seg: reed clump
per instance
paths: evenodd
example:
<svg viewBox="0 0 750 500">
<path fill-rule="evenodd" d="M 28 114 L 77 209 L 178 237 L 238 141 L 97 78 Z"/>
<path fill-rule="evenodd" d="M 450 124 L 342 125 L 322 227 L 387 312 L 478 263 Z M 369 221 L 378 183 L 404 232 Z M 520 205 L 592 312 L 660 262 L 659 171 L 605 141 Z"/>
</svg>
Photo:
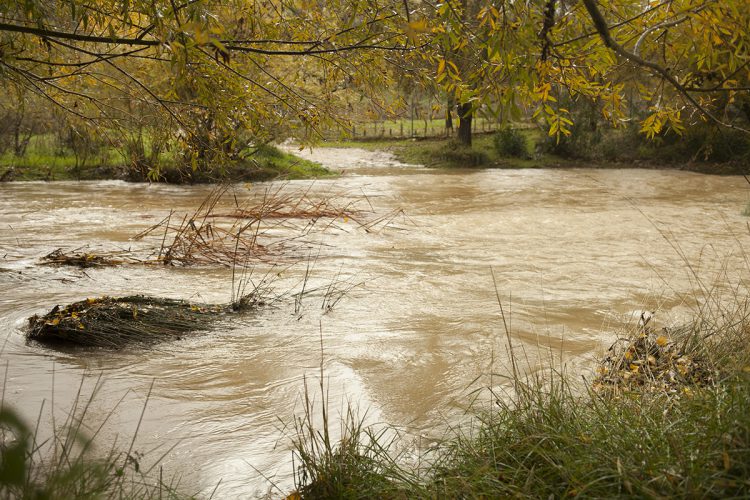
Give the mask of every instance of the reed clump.
<svg viewBox="0 0 750 500">
<path fill-rule="evenodd" d="M 294 420 L 295 491 L 286 497 L 291 499 L 306 498 L 324 499 L 337 498 L 410 498 L 419 487 L 412 473 L 398 464 L 398 455 L 393 455 L 394 435 L 388 428 L 375 429 L 363 423 L 367 415 L 360 415 L 352 405 L 348 404 L 341 420 L 338 439 L 334 439 L 327 390 L 325 386 L 322 363 L 318 389 L 321 400 L 315 401 L 305 379 L 303 414 Z"/>
<path fill-rule="evenodd" d="M 389 225 L 402 211 L 398 210 L 382 216 L 368 215 L 368 211 L 359 207 L 366 198 L 361 197 L 340 205 L 330 197 L 315 198 L 306 190 L 286 192 L 283 186 L 265 191 L 259 199 L 240 200 L 235 193 L 229 191 L 229 186 L 219 186 L 207 196 L 195 211 L 180 218 L 173 214 L 133 238 L 139 240 L 152 235 L 161 241 L 155 252 L 156 256 L 148 261 L 169 265 L 191 266 L 196 265 L 247 266 L 259 261 L 277 261 L 284 257 L 292 256 L 301 247 L 305 247 L 305 238 L 316 232 L 324 232 L 350 222 L 367 232 Z M 374 212 L 368 201 L 369 213 Z"/>
<path fill-rule="evenodd" d="M 41 258 L 41 263 L 49 265 L 63 265 L 85 268 L 132 265 L 251 267 L 256 262 L 277 262 L 282 259 L 308 254 L 298 250 L 310 248 L 305 239 L 314 233 L 355 228 L 370 233 L 388 226 L 404 211 L 397 209 L 385 214 L 377 214 L 365 195 L 352 197 L 312 195 L 310 188 L 303 190 L 287 190 L 285 185 L 266 190 L 258 196 L 242 200 L 230 185 L 219 185 L 207 195 L 193 212 L 179 215 L 172 212 L 164 219 L 132 237 L 134 241 L 147 241 L 138 250 L 120 249 L 109 251 L 89 251 L 84 248 L 68 251 L 58 248 Z"/>
<path fill-rule="evenodd" d="M 229 305 L 200 305 L 180 300 L 137 295 L 117 298 L 109 297 L 88 298 L 63 307 L 57 306 L 43 316 L 35 315 L 28 319 L 27 339 L 46 344 L 119 349 L 127 345 L 147 345 L 171 339 L 179 339 L 185 334 L 209 329 L 212 323 L 230 310 L 248 309 L 259 305 L 263 302 L 248 295 Z"/>
</svg>

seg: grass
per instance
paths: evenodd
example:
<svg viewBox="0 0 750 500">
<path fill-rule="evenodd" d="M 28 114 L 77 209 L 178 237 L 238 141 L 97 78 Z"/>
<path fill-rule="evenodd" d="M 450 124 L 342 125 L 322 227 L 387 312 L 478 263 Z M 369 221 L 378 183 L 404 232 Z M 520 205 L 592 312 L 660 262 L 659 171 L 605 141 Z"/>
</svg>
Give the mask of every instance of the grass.
<svg viewBox="0 0 750 500">
<path fill-rule="evenodd" d="M 139 181 L 146 180 L 140 170 L 129 168 L 121 153 L 111 146 L 103 146 L 100 150 L 83 161 L 79 161 L 70 149 L 56 146 L 52 136 L 43 135 L 33 137 L 25 154 L 17 158 L 11 151 L 0 155 L 0 181 L 19 181 L 92 180 L 121 179 Z M 230 181 L 257 181 L 279 179 L 297 179 L 327 177 L 336 175 L 319 164 L 282 151 L 270 145 L 262 145 L 254 151 L 243 151 L 244 158 L 213 168 L 209 171 L 194 170 L 189 167 L 180 166 L 173 148 L 159 155 L 159 175 L 152 179 L 176 183 L 196 183 Z"/>
<path fill-rule="evenodd" d="M 711 133 L 697 125 L 682 137 L 656 138 L 651 142 L 634 130 L 611 130 L 601 127 L 594 137 L 587 131 L 575 132 L 575 136 L 570 138 L 562 137 L 559 143 L 537 128 L 517 127 L 512 130 L 525 140 L 529 154 L 513 154 L 499 146 L 498 132 L 474 132 L 472 148 L 461 145 L 453 139 L 440 136 L 407 138 L 397 138 L 381 134 L 324 142 L 325 147 L 357 147 L 370 150 L 385 150 L 393 153 L 396 159 L 403 162 L 441 168 L 546 168 L 569 167 L 618 168 L 673 168 L 711 174 L 728 175 L 747 174 L 747 159 L 750 146 L 746 138 L 730 134 Z"/>
<path fill-rule="evenodd" d="M 74 403 L 62 426 L 57 428 L 53 419 L 54 435 L 50 440 L 41 442 L 37 439 L 38 421 L 34 430 L 10 408 L 0 405 L 0 498 L 64 500 L 62 499 L 181 499 L 194 498 L 179 491 L 176 482 L 164 480 L 159 464 L 160 460 L 147 468 L 140 453 L 133 449 L 134 437 L 127 450 L 118 450 L 114 445 L 102 456 L 93 456 L 94 443 L 106 422 L 107 418 L 89 436 L 84 433 L 84 419 L 90 420 L 87 415 L 100 383 L 100 379 L 88 400 L 81 400 L 81 387 Z"/>
<path fill-rule="evenodd" d="M 668 391 L 661 385 L 626 384 L 615 390 L 593 381 L 582 383 L 577 375 L 554 369 L 543 375 L 512 377 L 512 389 L 502 394 L 488 387 L 492 408 L 476 409 L 472 427 L 456 429 L 440 444 L 436 453 L 423 457 L 423 471 L 403 464 L 391 455 L 394 443 L 377 444 L 378 437 L 349 417 L 343 440 L 332 444 L 327 433 L 313 429 L 309 415 L 296 443 L 299 458 L 297 494 L 304 498 L 458 498 L 566 498 L 657 497 L 700 498 L 748 497 L 750 493 L 750 303 L 742 299 L 732 312 L 707 313 L 682 329 L 660 331 L 659 344 L 673 346 L 666 350 L 682 360 L 701 365 L 703 372 L 712 376 L 689 380 Z M 631 342 L 643 339 L 644 330 L 636 333 Z"/>
<path fill-rule="evenodd" d="M 474 167 L 495 168 L 538 168 L 569 164 L 568 160 L 547 154 L 538 154 L 533 157 L 520 157 L 506 156 L 499 154 L 494 144 L 494 133 L 474 134 L 471 148 L 464 146 L 451 139 L 441 138 L 415 139 L 385 139 L 337 141 L 329 141 L 323 144 L 328 147 L 355 147 L 370 150 L 388 150 L 401 162 L 439 168 L 470 168 Z M 533 152 L 541 137 L 540 132 L 535 129 L 520 129 L 521 134 L 525 137 L 529 150 Z"/>
<path fill-rule="evenodd" d="M 266 177 L 271 179 L 280 178 L 292 180 L 310 178 L 329 177 L 336 175 L 318 163 L 298 157 L 269 145 L 263 145 L 257 149 L 255 153 L 250 157 L 250 162 L 259 169 L 259 178 Z"/>
</svg>

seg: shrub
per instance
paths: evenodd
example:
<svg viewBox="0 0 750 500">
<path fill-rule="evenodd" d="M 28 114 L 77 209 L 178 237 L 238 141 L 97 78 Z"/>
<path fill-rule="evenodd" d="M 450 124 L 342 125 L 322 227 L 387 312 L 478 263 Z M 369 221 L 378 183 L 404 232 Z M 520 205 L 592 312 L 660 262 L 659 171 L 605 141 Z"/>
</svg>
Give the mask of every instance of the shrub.
<svg viewBox="0 0 750 500">
<path fill-rule="evenodd" d="M 525 158 L 529 158 L 528 143 L 526 138 L 521 131 L 509 127 L 505 127 L 497 132 L 494 136 L 493 140 L 495 149 L 498 155 L 504 157 Z"/>
</svg>

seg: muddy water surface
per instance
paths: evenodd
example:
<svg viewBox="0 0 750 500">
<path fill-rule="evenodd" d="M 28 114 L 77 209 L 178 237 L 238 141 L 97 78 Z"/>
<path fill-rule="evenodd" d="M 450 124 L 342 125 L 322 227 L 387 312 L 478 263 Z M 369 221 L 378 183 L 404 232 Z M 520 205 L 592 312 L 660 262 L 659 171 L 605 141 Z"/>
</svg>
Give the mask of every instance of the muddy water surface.
<svg viewBox="0 0 750 500">
<path fill-rule="evenodd" d="M 687 319 L 695 299 L 723 273 L 735 284 L 748 276 L 741 248 L 750 245 L 746 218 L 740 214 L 749 198 L 746 180 L 673 171 L 631 170 L 495 170 L 437 171 L 399 164 L 386 155 L 356 150 L 317 150 L 310 155 L 345 173 L 335 180 L 290 182 L 283 189 L 309 189 L 311 195 L 365 201 L 375 217 L 403 208 L 403 214 L 367 233 L 352 220 L 341 220 L 327 231 L 310 233 L 278 267 L 262 262 L 253 270 L 257 279 L 271 271 L 277 296 L 298 289 L 309 268 L 308 290 L 321 287 L 297 303 L 289 294 L 271 306 L 247 315 L 225 318 L 213 330 L 148 350 L 57 352 L 26 343 L 22 334 L 27 317 L 84 297 L 144 293 L 211 303 L 231 300 L 231 271 L 223 268 L 169 268 L 134 266 L 82 270 L 38 265 L 38 258 L 57 248 L 71 250 L 88 245 L 87 250 L 140 249 L 146 244 L 130 239 L 174 210 L 179 215 L 193 211 L 212 188 L 134 185 L 116 182 L 78 183 L 21 183 L 0 185 L 0 325 L 6 401 L 32 420 L 54 413 L 60 422 L 80 390 L 86 400 L 100 381 L 86 420 L 92 428 L 107 417 L 103 441 L 131 439 L 153 383 L 135 445 L 147 463 L 168 452 L 162 461 L 166 473 L 180 474 L 186 491 L 209 493 L 220 480 L 219 497 L 279 494 L 268 479 L 287 492 L 292 487 L 290 439 L 305 375 L 314 381 L 322 359 L 334 412 L 348 400 L 368 411 L 368 420 L 398 426 L 412 436 L 432 436 L 461 415 L 473 380 L 491 369 L 502 374 L 507 346 L 495 290 L 501 297 L 515 346 L 528 358 L 529 369 L 544 367 L 551 352 L 584 368 L 642 308 L 657 310 L 656 320 L 665 325 Z M 269 184 L 236 187 L 238 197 L 259 196 Z"/>
</svg>

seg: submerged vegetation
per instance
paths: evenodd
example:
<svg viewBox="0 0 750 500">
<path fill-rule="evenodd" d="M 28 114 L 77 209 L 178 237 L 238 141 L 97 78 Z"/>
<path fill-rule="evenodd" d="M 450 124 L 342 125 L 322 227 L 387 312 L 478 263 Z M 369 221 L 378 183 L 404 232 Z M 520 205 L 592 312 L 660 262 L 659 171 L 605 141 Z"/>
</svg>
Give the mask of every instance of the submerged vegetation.
<svg viewBox="0 0 750 500">
<path fill-rule="evenodd" d="M 85 268 L 108 267 L 127 265 L 170 266 L 215 266 L 248 268 L 259 262 L 276 262 L 303 259 L 311 245 L 305 238 L 317 233 L 354 227 L 368 233 L 387 227 L 403 212 L 397 209 L 385 214 L 377 214 L 365 195 L 352 196 L 341 193 L 314 197 L 308 189 L 288 189 L 288 185 L 284 183 L 276 186 L 258 190 L 256 195 L 245 196 L 236 188 L 228 184 L 217 185 L 193 212 L 179 215 L 172 211 L 162 220 L 132 237 L 132 241 L 144 242 L 143 246 L 136 249 L 100 250 L 89 250 L 87 246 L 69 250 L 58 248 L 39 259 L 41 264 Z"/>
<path fill-rule="evenodd" d="M 33 315 L 28 321 L 27 339 L 52 346 L 65 346 L 119 348 L 129 345 L 147 345 L 171 339 L 179 339 L 188 333 L 207 329 L 221 315 L 241 309 L 249 309 L 263 304 L 261 300 L 250 295 L 241 297 L 237 302 L 229 305 L 199 305 L 180 300 L 150 297 L 138 295 L 118 298 L 107 297 L 89 298 L 62 307 L 56 306 L 48 313 L 42 316 Z"/>
</svg>

